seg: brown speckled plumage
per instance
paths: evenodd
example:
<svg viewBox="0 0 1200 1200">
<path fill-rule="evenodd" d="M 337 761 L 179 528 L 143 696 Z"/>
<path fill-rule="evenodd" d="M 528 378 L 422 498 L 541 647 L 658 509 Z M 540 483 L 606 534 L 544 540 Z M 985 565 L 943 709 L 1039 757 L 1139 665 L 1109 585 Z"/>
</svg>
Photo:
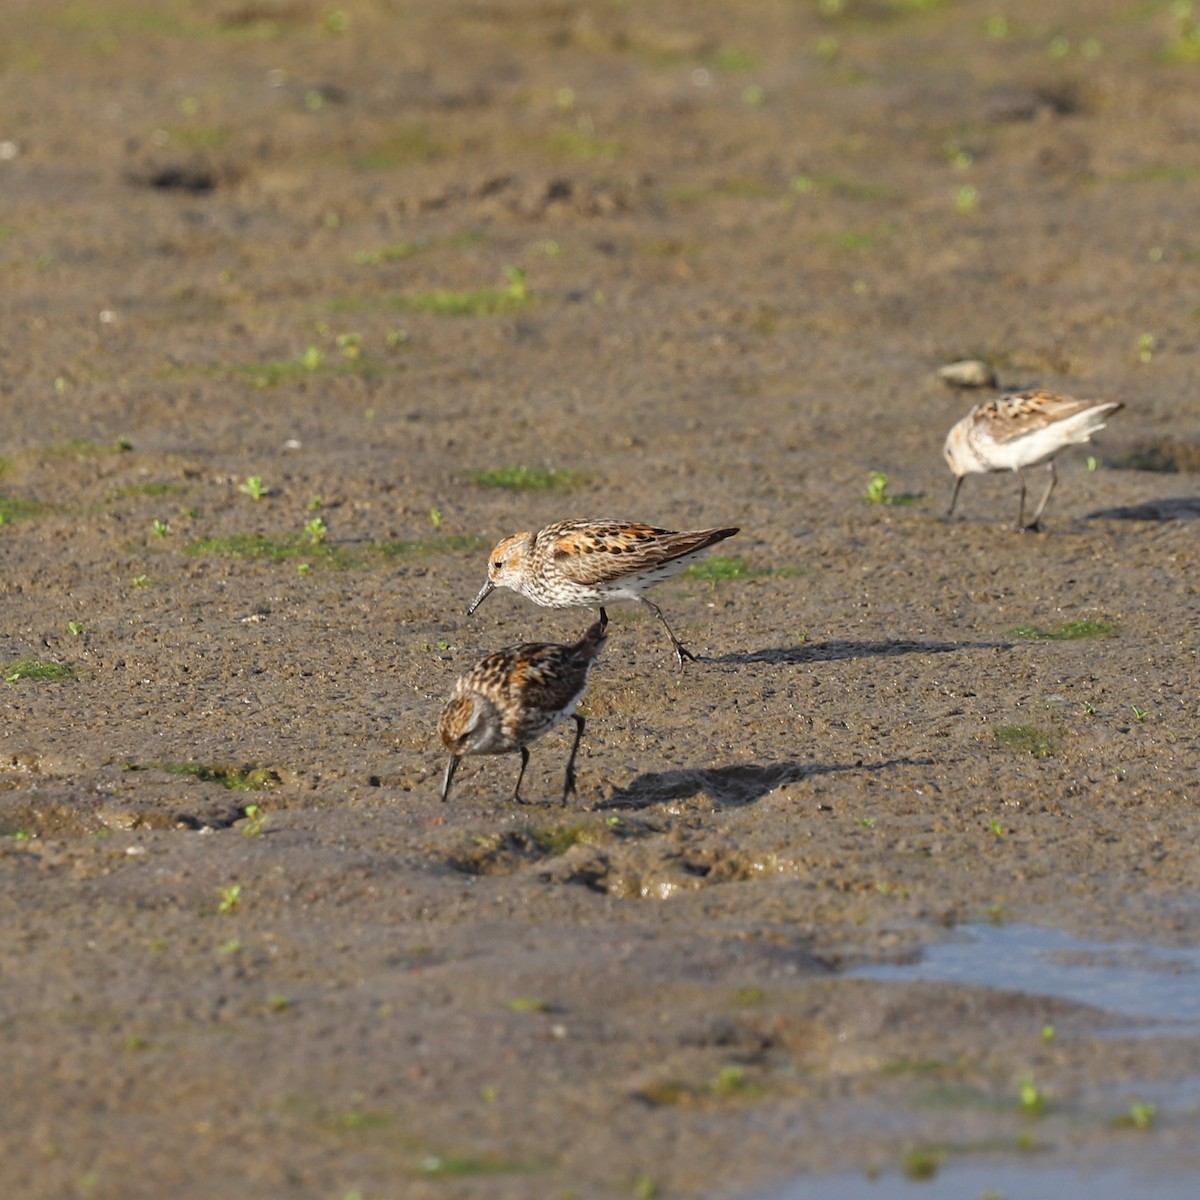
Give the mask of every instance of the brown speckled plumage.
<svg viewBox="0 0 1200 1200">
<path fill-rule="evenodd" d="M 578 643 L 522 643 L 485 656 L 458 680 L 439 720 L 439 735 L 451 755 L 444 778 L 442 797 L 445 801 L 455 771 L 462 756 L 520 752 L 522 763 L 512 798 L 521 801 L 519 790 L 529 756 L 527 745 L 569 716 L 576 722 L 576 733 L 566 770 L 563 804 L 575 789 L 574 761 L 584 727 L 584 718 L 574 711 L 587 686 L 589 672 L 606 637 L 603 625 L 596 621 Z"/>
<path fill-rule="evenodd" d="M 617 521 L 566 520 L 533 532 L 522 532 L 504 539 L 493 549 L 488 566 L 489 577 L 467 612 L 471 614 L 495 587 L 507 587 L 548 608 L 599 607 L 602 625 L 608 623 L 604 605 L 617 600 L 636 600 L 652 610 L 666 628 L 679 662 L 693 657 L 675 637 L 659 608 L 641 594 L 647 587 L 682 570 L 718 542 L 739 532 L 736 527 L 677 532 L 643 524 Z"/>
</svg>

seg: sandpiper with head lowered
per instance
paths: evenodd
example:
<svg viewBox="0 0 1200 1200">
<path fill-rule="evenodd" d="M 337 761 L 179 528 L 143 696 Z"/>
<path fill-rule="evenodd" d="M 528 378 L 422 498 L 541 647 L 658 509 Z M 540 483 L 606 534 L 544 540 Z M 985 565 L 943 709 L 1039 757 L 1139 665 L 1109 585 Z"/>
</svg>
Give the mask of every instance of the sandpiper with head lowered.
<svg viewBox="0 0 1200 1200">
<path fill-rule="evenodd" d="M 979 403 L 951 428 L 944 444 L 944 456 L 957 479 L 947 517 L 951 516 L 965 475 L 1012 469 L 1021 483 L 1017 530 L 1036 530 L 1056 482 L 1055 455 L 1068 445 L 1089 443 L 1092 434 L 1104 428 L 1108 417 L 1124 406 L 1120 401 L 1082 400 L 1053 392 L 1037 390 L 1013 394 Z M 1024 519 L 1026 488 L 1021 468 L 1048 462 L 1050 477 L 1046 491 L 1028 523 Z"/>
<path fill-rule="evenodd" d="M 441 800 L 447 799 L 452 779 L 463 756 L 519 752 L 522 761 L 512 798 L 521 803 L 520 788 L 529 758 L 528 745 L 570 716 L 577 727 L 567 764 L 562 803 L 576 790 L 574 763 L 586 722 L 574 709 L 586 690 L 589 674 L 606 636 L 603 625 L 596 621 L 575 644 L 527 643 L 509 647 L 482 658 L 457 682 L 438 723 L 441 739 L 451 755 L 444 776 Z"/>
<path fill-rule="evenodd" d="M 678 532 L 632 522 L 595 520 L 569 520 L 554 523 L 536 532 L 520 532 L 504 539 L 493 549 L 488 562 L 488 579 L 466 612 L 472 613 L 496 587 L 507 587 L 546 608 L 599 607 L 601 626 L 608 624 L 605 605 L 616 600 L 636 600 L 651 610 L 665 627 L 679 663 L 694 658 L 674 634 L 659 607 L 642 594 L 647 587 L 676 574 L 707 552 L 711 546 L 739 532 L 735 527 Z"/>
</svg>

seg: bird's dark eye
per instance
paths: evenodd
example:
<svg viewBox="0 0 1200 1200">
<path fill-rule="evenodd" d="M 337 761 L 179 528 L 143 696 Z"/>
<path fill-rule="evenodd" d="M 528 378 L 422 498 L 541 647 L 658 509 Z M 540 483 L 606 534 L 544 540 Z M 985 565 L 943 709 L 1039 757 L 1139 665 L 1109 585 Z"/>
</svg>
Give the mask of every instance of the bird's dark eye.
<svg viewBox="0 0 1200 1200">
<path fill-rule="evenodd" d="M 495 560 L 492 565 L 493 569 L 498 570 L 503 569 L 503 560 Z"/>
</svg>

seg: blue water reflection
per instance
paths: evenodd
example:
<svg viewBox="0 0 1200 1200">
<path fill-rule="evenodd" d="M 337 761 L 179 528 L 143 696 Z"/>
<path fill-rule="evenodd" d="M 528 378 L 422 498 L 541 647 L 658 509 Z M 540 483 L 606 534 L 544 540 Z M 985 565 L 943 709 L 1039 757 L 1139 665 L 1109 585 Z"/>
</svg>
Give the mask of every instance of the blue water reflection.
<svg viewBox="0 0 1200 1200">
<path fill-rule="evenodd" d="M 1020 924 L 961 926 L 955 940 L 924 947 L 905 963 L 869 964 L 849 971 L 848 976 L 879 981 L 930 981 L 990 987 L 1006 991 L 1057 997 L 1126 1016 L 1163 1022 L 1186 1022 L 1188 1027 L 1177 1032 L 1194 1032 L 1193 1025 L 1200 1026 L 1200 949 L 1157 947 L 1130 942 L 1090 942 L 1056 929 Z M 1172 1033 L 1170 1025 L 1156 1025 L 1154 1032 Z"/>
</svg>

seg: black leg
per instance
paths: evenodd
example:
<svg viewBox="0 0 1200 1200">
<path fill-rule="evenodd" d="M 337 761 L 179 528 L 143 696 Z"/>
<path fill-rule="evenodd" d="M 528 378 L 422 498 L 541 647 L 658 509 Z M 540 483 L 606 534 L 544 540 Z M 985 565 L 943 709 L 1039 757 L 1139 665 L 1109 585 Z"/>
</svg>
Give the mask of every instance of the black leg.
<svg viewBox="0 0 1200 1200">
<path fill-rule="evenodd" d="M 1018 478 L 1020 486 L 1019 512 L 1018 521 L 1015 527 L 1016 531 L 1025 531 L 1026 527 L 1024 520 L 1024 509 L 1026 497 L 1026 486 L 1024 478 L 1019 467 L 1013 468 Z"/>
<path fill-rule="evenodd" d="M 441 796 L 441 800 L 445 802 L 447 798 L 452 779 L 461 759 L 459 755 L 451 755 L 445 772 Z"/>
<path fill-rule="evenodd" d="M 565 807 L 569 796 L 573 793 L 577 794 L 576 777 L 574 766 L 576 756 L 585 727 L 585 720 L 580 714 L 571 714 L 576 724 L 576 731 L 574 740 L 567 763 L 562 803 Z"/>
<path fill-rule="evenodd" d="M 1040 520 L 1056 484 L 1056 467 L 1053 459 L 1048 463 L 1050 474 L 1049 484 L 1030 522 L 1026 528 L 1032 531 L 1038 530 L 1040 526 Z"/>
<path fill-rule="evenodd" d="M 600 615 L 600 623 L 602 632 L 608 626 L 608 617 L 605 608 L 601 606 L 599 611 Z"/>
<path fill-rule="evenodd" d="M 671 641 L 676 654 L 678 666 L 682 667 L 685 658 L 691 661 L 696 661 L 695 656 L 685 648 L 674 634 L 659 607 L 645 597 L 639 597 L 640 602 L 653 611 L 666 630 Z"/>
<path fill-rule="evenodd" d="M 524 803 L 521 798 L 519 792 L 521 784 L 529 759 L 529 752 L 526 746 L 520 746 L 519 750 L 521 758 L 521 768 L 514 789 L 513 796 L 513 800 L 519 803 Z"/>
<path fill-rule="evenodd" d="M 966 475 L 959 475 L 956 479 L 949 508 L 946 515 L 947 519 L 952 517 L 960 490 Z"/>
</svg>

